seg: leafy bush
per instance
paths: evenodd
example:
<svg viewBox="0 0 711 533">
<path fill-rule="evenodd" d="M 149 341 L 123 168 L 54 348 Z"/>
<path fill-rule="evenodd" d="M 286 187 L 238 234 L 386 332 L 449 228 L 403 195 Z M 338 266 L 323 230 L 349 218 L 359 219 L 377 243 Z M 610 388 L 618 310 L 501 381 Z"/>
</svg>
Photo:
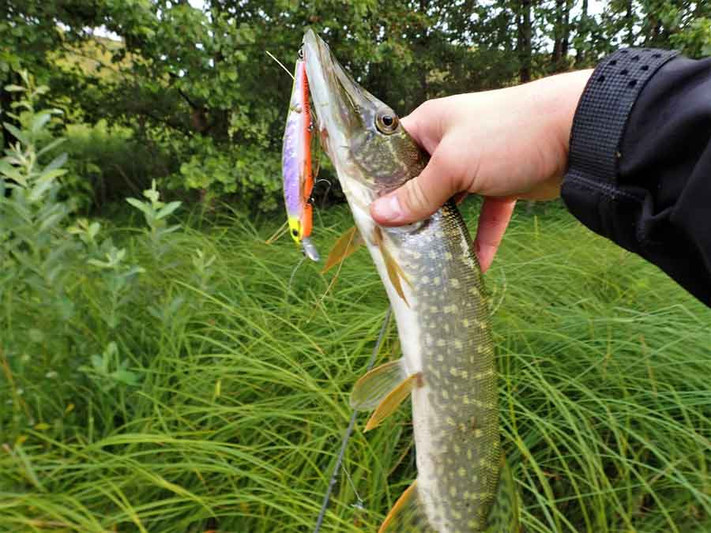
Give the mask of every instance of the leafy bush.
<svg viewBox="0 0 711 533">
<path fill-rule="evenodd" d="M 155 143 L 138 140 L 131 129 L 117 126 L 109 127 L 104 120 L 93 125 L 83 124 L 71 124 L 66 127 L 66 142 L 63 149 L 68 153 L 67 172 L 63 179 L 63 191 L 67 197 L 75 199 L 84 212 L 103 207 L 107 202 L 122 200 L 128 196 L 137 194 L 150 185 L 150 177 L 157 179 L 170 175 L 174 171 L 175 164 L 167 154 L 164 148 Z"/>
<path fill-rule="evenodd" d="M 703 17 L 699 17 L 693 19 L 685 30 L 670 36 L 670 41 L 674 47 L 680 50 L 685 54 L 697 58 L 702 58 L 711 55 L 711 18 Z"/>
<path fill-rule="evenodd" d="M 146 305 L 145 295 L 138 290 L 139 276 L 145 272 L 132 248 L 138 240 L 157 258 L 171 246 L 165 239 L 180 227 L 167 225 L 167 218 L 180 206 L 180 202 L 162 203 L 155 185 L 143 193 L 147 200 L 128 199 L 130 203 L 144 214 L 148 228 L 124 247 L 117 246 L 103 231 L 99 222 L 80 218 L 72 222 L 70 216 L 76 205 L 73 195 L 64 194 L 62 180 L 67 174 L 67 152 L 54 154 L 66 139 L 52 135 L 51 122 L 60 127 L 59 110 L 37 108 L 37 101 L 48 90 L 43 86 L 36 87 L 30 75 L 22 73 L 23 84 L 6 88 L 22 95 L 13 105 L 11 116 L 19 125 L 3 124 L 15 139 L 0 161 L 0 343 L 0 361 L 11 384 L 12 424 L 1 420 L 6 435 L 20 435 L 25 428 L 56 415 L 57 405 L 44 404 L 36 409 L 30 407 L 46 387 L 52 387 L 59 400 L 73 395 L 77 385 L 106 392 L 116 387 L 123 388 L 135 386 L 140 382 L 141 368 L 130 368 L 131 359 L 120 354 L 126 348 L 116 342 L 117 334 L 133 306 Z"/>
<path fill-rule="evenodd" d="M 8 86 L 8 90 L 23 93 L 24 98 L 13 104 L 14 113 L 8 114 L 20 124 L 19 128 L 9 123 L 3 124 L 16 140 L 0 161 L 0 259 L 3 275 L 0 279 L 0 300 L 26 302 L 44 309 L 44 320 L 50 322 L 64 322 L 73 315 L 72 303 L 66 296 L 69 272 L 66 265 L 72 262 L 77 246 L 73 239 L 68 238 L 63 228 L 71 209 L 69 204 L 59 199 L 60 184 L 58 179 L 65 174 L 66 153 L 59 154 L 46 164 L 40 162 L 63 142 L 62 138 L 52 139 L 47 137 L 48 122 L 61 113 L 55 109 L 35 109 L 35 102 L 46 90 L 45 86 L 35 87 L 30 77 L 23 72 L 24 86 Z M 41 329 L 35 333 L 11 328 L 4 339 L 41 337 Z"/>
<path fill-rule="evenodd" d="M 174 189 L 183 188 L 200 191 L 203 198 L 209 202 L 214 198 L 220 197 L 224 200 L 236 199 L 241 207 L 253 212 L 258 211 L 267 212 L 275 210 L 279 205 L 281 194 L 280 161 L 278 154 L 266 153 L 257 146 L 245 145 L 227 148 L 215 144 L 212 138 L 195 136 L 187 142 L 184 153 L 192 154 L 180 167 L 179 173 L 173 176 L 171 183 Z"/>
</svg>

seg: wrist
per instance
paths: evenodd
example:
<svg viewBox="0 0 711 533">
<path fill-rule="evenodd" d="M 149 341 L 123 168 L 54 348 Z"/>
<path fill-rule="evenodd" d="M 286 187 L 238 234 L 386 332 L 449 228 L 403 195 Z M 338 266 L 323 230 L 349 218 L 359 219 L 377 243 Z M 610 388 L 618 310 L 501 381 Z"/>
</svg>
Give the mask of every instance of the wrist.
<svg viewBox="0 0 711 533">
<path fill-rule="evenodd" d="M 533 114 L 541 120 L 545 136 L 549 141 L 557 154 L 558 163 L 557 165 L 561 176 L 567 166 L 572 125 L 578 104 L 593 70 L 589 69 L 556 75 L 533 82 L 527 85 L 532 89 L 536 112 Z"/>
</svg>

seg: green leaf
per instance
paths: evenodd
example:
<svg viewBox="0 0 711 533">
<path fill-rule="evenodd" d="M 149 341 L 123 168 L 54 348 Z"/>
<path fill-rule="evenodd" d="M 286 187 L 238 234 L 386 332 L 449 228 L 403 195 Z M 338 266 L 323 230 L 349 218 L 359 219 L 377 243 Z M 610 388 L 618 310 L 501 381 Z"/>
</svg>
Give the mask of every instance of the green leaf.
<svg viewBox="0 0 711 533">
<path fill-rule="evenodd" d="M 9 84 L 4 87 L 5 90 L 9 92 L 25 92 L 27 89 L 24 87 L 14 84 Z"/>
<path fill-rule="evenodd" d="M 89 259 L 87 262 L 88 264 L 96 267 L 102 269 L 108 269 L 112 268 L 112 265 L 108 262 L 102 261 L 95 259 Z"/>
<path fill-rule="evenodd" d="M 38 182 L 51 182 L 57 178 L 67 173 L 67 169 L 56 169 L 58 168 L 53 169 L 49 169 L 45 168 L 40 174 L 37 179 Z"/>
<path fill-rule="evenodd" d="M 15 126 L 5 121 L 3 124 L 6 130 L 10 132 L 15 138 L 24 144 L 30 144 L 29 139 Z"/>
<path fill-rule="evenodd" d="M 169 234 L 179 230 L 182 227 L 179 225 L 175 225 L 163 229 L 158 232 L 161 236 Z"/>
<path fill-rule="evenodd" d="M 0 174 L 1 174 L 15 181 L 24 187 L 27 185 L 27 178 L 20 170 L 20 169 L 11 165 L 4 159 L 0 161 Z"/>
<path fill-rule="evenodd" d="M 39 113 L 34 116 L 30 128 L 33 133 L 37 133 L 40 132 L 51 118 L 52 117 L 52 113 L 48 111 L 44 111 Z"/>
<path fill-rule="evenodd" d="M 139 383 L 139 379 L 138 375 L 130 371 L 123 369 L 121 369 L 116 371 L 111 374 L 112 378 L 118 382 L 131 386 L 135 386 Z"/>
<path fill-rule="evenodd" d="M 49 164 L 45 166 L 43 172 L 45 172 L 53 170 L 58 169 L 63 166 L 66 162 L 68 157 L 66 152 L 63 152 L 52 160 Z"/>
<path fill-rule="evenodd" d="M 63 143 L 68 139 L 62 137 L 54 140 L 40 150 L 38 151 L 37 156 L 39 157 L 55 148 Z"/>
<path fill-rule="evenodd" d="M 39 228 L 40 231 L 45 231 L 50 228 L 53 227 L 65 217 L 65 211 L 61 211 L 56 213 L 55 213 L 43 220 Z"/>
<path fill-rule="evenodd" d="M 90 359 L 93 366 L 95 370 L 100 371 L 102 370 L 104 361 L 103 362 L 103 357 L 100 355 L 94 354 L 96 355 L 92 355 Z"/>
<path fill-rule="evenodd" d="M 162 219 L 172 214 L 175 210 L 181 206 L 182 202 L 178 201 L 174 201 L 169 203 L 163 207 L 158 211 L 156 215 L 156 219 Z"/>
<path fill-rule="evenodd" d="M 137 199 L 133 198 L 127 198 L 126 200 L 129 204 L 138 209 L 147 215 L 150 215 L 152 210 L 150 205 L 143 202 Z"/>
</svg>

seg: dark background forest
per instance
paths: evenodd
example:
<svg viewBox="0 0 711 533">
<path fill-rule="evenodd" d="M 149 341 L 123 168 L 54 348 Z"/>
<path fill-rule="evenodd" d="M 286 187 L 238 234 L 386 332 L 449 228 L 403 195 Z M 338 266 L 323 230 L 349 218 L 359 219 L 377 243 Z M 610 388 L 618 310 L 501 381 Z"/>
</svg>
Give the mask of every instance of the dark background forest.
<svg viewBox="0 0 711 533">
<path fill-rule="evenodd" d="M 711 3 L 680 0 L 551 0 L 427 1 L 395 0 L 381 3 L 373 0 L 336 1 L 168 0 L 6 0 L 0 10 L 0 76 L 3 86 L 19 82 L 18 70 L 26 69 L 49 88 L 46 99 L 65 112 L 65 124 L 83 124 L 69 133 L 70 173 L 64 178 L 86 206 L 98 207 L 109 200 L 140 191 L 151 179 L 185 197 L 210 201 L 221 196 L 258 210 L 274 210 L 279 204 L 279 151 L 291 80 L 265 52 L 269 52 L 291 68 L 305 27 L 314 27 L 330 43 L 337 56 L 369 90 L 403 115 L 428 98 L 460 92 L 498 88 L 573 69 L 594 66 L 601 57 L 621 46 L 676 48 L 695 58 L 711 52 Z M 6 112 L 16 94 L 0 88 L 0 100 Z M 4 145 L 12 139 L 6 131 Z"/>
</svg>

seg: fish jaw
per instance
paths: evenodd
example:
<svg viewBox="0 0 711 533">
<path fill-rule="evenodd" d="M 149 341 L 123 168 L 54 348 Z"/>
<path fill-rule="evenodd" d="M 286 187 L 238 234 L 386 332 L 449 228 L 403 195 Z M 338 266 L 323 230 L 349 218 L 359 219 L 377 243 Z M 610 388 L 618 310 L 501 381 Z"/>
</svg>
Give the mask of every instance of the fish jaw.
<svg viewBox="0 0 711 533">
<path fill-rule="evenodd" d="M 375 198 L 395 189 L 414 177 L 425 167 L 427 157 L 402 127 L 393 110 L 360 86 L 336 60 L 326 43 L 309 29 L 304 37 L 302 50 L 314 105 L 313 110 L 317 121 L 322 145 L 338 171 L 338 179 L 344 191 L 352 190 L 352 197 L 358 197 L 361 204 L 367 205 Z M 392 130 L 384 129 L 382 120 L 385 116 L 392 125 Z M 361 193 L 360 188 L 368 189 L 368 194 Z"/>
</svg>

